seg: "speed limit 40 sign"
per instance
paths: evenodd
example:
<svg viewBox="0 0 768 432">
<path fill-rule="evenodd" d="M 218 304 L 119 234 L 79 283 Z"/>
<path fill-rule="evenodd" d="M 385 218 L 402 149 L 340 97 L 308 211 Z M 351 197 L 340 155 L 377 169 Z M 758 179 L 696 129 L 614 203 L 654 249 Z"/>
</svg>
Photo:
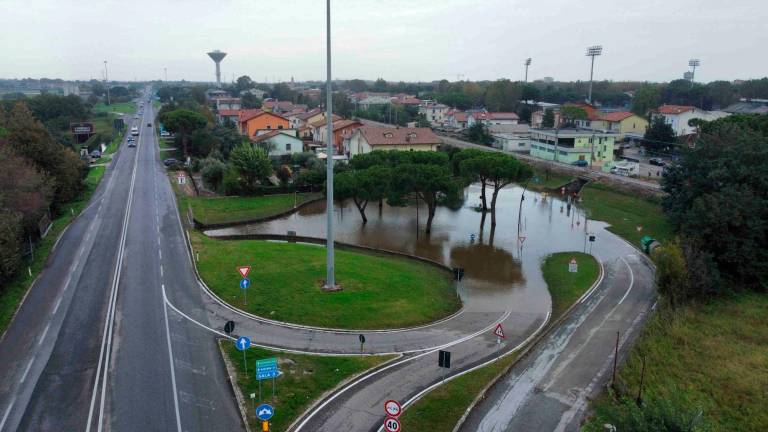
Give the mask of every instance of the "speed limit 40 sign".
<svg viewBox="0 0 768 432">
<path fill-rule="evenodd" d="M 387 418 L 384 423 L 385 430 L 388 432 L 400 432 L 401 428 L 401 425 L 398 419 L 394 418 Z"/>
</svg>

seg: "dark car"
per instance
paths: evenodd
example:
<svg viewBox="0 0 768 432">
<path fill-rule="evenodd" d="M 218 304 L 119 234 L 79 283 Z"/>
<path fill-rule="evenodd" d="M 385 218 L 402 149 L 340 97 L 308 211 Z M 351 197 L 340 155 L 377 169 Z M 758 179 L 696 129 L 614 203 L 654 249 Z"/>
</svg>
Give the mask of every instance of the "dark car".
<svg viewBox="0 0 768 432">
<path fill-rule="evenodd" d="M 667 165 L 666 164 L 662 159 L 658 158 L 652 158 L 650 159 L 649 160 L 649 164 L 651 165 L 663 167 Z"/>
<path fill-rule="evenodd" d="M 582 159 L 574 162 L 572 164 L 580 167 L 585 167 L 589 165 L 588 161 Z"/>
<path fill-rule="evenodd" d="M 136 145 L 135 141 L 129 141 L 128 143 L 128 147 L 136 147 Z"/>
<path fill-rule="evenodd" d="M 153 125 L 151 123 L 147 123 L 147 127 L 151 127 Z"/>
<path fill-rule="evenodd" d="M 167 158 L 169 159 L 165 159 L 163 162 L 166 167 L 170 167 L 176 165 L 177 165 L 180 163 L 177 159 L 173 158 Z"/>
</svg>

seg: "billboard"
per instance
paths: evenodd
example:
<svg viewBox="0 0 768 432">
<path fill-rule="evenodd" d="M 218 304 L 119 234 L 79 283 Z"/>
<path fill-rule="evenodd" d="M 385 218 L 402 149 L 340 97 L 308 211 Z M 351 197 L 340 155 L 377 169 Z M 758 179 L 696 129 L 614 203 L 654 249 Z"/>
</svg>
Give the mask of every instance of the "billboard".
<svg viewBox="0 0 768 432">
<path fill-rule="evenodd" d="M 93 123 L 88 123 L 82 122 L 84 123 L 71 123 L 70 128 L 71 132 L 76 135 L 89 135 L 93 134 L 94 128 Z"/>
</svg>

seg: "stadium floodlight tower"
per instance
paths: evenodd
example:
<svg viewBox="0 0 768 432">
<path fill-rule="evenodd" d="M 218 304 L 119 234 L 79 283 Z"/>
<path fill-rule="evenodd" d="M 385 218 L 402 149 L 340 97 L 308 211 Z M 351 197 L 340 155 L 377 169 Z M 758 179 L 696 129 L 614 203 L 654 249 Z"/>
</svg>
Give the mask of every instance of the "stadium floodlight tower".
<svg viewBox="0 0 768 432">
<path fill-rule="evenodd" d="M 206 54 L 215 62 L 216 66 L 216 79 L 217 87 L 221 87 L 221 76 L 220 63 L 228 53 L 223 52 L 219 50 L 214 50 Z"/>
<path fill-rule="evenodd" d="M 701 62 L 699 59 L 690 59 L 688 65 L 692 68 L 691 73 L 691 78 L 690 80 L 693 84 L 695 75 L 695 71 L 698 66 L 700 66 Z"/>
<path fill-rule="evenodd" d="M 528 79 L 528 69 L 532 62 L 532 60 L 531 58 L 527 58 L 524 63 L 525 67 L 525 81 L 523 82 L 527 83 Z"/>
<path fill-rule="evenodd" d="M 589 88 L 588 101 L 591 105 L 592 101 L 593 73 L 594 69 L 594 65 L 595 57 L 602 54 L 602 45 L 592 46 L 587 48 L 586 56 L 591 57 L 591 62 L 590 77 Z"/>
</svg>

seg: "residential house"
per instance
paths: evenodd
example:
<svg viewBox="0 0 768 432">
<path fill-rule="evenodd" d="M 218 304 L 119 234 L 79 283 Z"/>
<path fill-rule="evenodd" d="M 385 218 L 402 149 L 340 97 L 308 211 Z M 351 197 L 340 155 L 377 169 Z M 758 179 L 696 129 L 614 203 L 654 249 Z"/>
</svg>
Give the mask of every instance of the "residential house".
<svg viewBox="0 0 768 432">
<path fill-rule="evenodd" d="M 519 118 L 517 114 L 512 112 L 478 112 L 469 114 L 467 118 L 467 127 L 472 127 L 476 123 L 480 123 L 487 127 L 491 125 L 511 125 L 518 124 Z"/>
<path fill-rule="evenodd" d="M 221 98 L 231 98 L 231 95 L 227 91 L 219 89 L 209 89 L 205 91 L 206 97 L 206 98 L 210 100 L 213 100 Z"/>
<path fill-rule="evenodd" d="M 364 110 L 370 109 L 371 107 L 376 106 L 388 105 L 392 103 L 391 96 L 387 93 L 383 93 L 363 92 L 361 93 L 356 93 L 350 96 L 350 100 L 355 104 L 357 108 Z"/>
<path fill-rule="evenodd" d="M 356 129 L 363 126 L 362 122 L 355 120 L 342 119 L 333 121 L 333 143 L 336 149 L 336 154 L 341 154 L 345 153 L 345 149 L 344 142 L 349 140 Z M 327 144 L 327 123 L 317 128 L 318 134 L 316 139 Z"/>
<path fill-rule="evenodd" d="M 300 113 L 289 115 L 285 115 L 289 120 L 291 128 L 299 130 L 307 125 L 307 120 L 314 117 L 323 112 L 322 108 L 316 108 L 311 110 Z"/>
<path fill-rule="evenodd" d="M 270 157 L 276 157 L 289 156 L 296 153 L 300 153 L 304 151 L 303 141 L 296 135 L 296 130 L 273 130 L 250 138 L 251 143 L 267 150 Z"/>
<path fill-rule="evenodd" d="M 554 123 L 552 127 L 562 126 L 563 122 L 563 119 L 560 113 L 560 106 L 555 104 L 543 103 L 538 103 L 539 109 L 533 111 L 531 115 L 531 119 L 530 123 L 532 128 L 542 128 L 542 125 L 546 110 L 552 110 L 554 119 Z"/>
<path fill-rule="evenodd" d="M 450 108 L 446 105 L 430 101 L 422 103 L 419 107 L 419 114 L 424 115 L 427 121 L 434 126 L 442 126 L 446 119 L 446 115 Z"/>
<path fill-rule="evenodd" d="M 268 98 L 263 101 L 261 109 L 265 111 L 268 111 L 280 114 L 284 113 L 289 112 L 297 108 L 303 108 L 306 112 L 307 106 L 305 105 L 295 105 L 289 101 L 279 101 L 275 99 Z"/>
<path fill-rule="evenodd" d="M 320 116 L 315 120 L 307 125 L 312 139 L 320 141 L 324 140 L 321 130 L 325 130 L 325 126 L 327 125 L 326 114 L 325 112 L 322 112 Z M 333 113 L 332 118 L 332 123 L 342 119 L 343 118 Z"/>
<path fill-rule="evenodd" d="M 709 121 L 728 116 L 728 112 L 716 111 L 707 111 L 692 106 L 670 105 L 663 105 L 658 108 L 651 111 L 650 115 L 652 120 L 659 116 L 663 117 L 665 122 L 671 126 L 677 136 L 684 136 L 696 133 L 696 127 L 688 125 L 691 119 L 699 119 Z"/>
<path fill-rule="evenodd" d="M 392 128 L 384 127 L 364 126 L 356 129 L 349 140 L 349 146 L 348 151 L 351 158 L 359 154 L 365 154 L 375 150 L 427 151 L 436 151 L 441 142 L 437 135 L 429 128 L 400 128 L 396 127 Z"/>
<path fill-rule="evenodd" d="M 222 125 L 229 123 L 236 125 L 238 124 L 240 113 L 240 109 L 222 109 L 218 110 L 216 114 L 217 122 Z"/>
<path fill-rule="evenodd" d="M 623 139 L 629 137 L 638 138 L 644 135 L 648 126 L 647 120 L 631 112 L 624 111 L 618 112 L 611 112 L 603 114 L 600 118 L 598 123 L 601 123 L 601 130 L 605 130 L 619 134 L 619 139 Z"/>
<path fill-rule="evenodd" d="M 419 106 L 422 102 L 421 100 L 413 96 L 401 93 L 402 94 L 397 94 L 391 98 L 391 103 L 396 105 L 411 106 Z"/>
<path fill-rule="evenodd" d="M 504 132 L 490 132 L 494 139 L 493 147 L 498 148 L 506 152 L 524 152 L 526 153 L 530 151 L 530 126 L 526 124 L 517 124 L 513 125 L 503 125 L 491 126 L 496 128 L 503 126 Z"/>
<path fill-rule="evenodd" d="M 467 113 L 459 110 L 451 109 L 446 114 L 445 126 L 449 128 L 458 129 L 465 129 L 467 126 Z"/>
<path fill-rule="evenodd" d="M 259 89 L 253 88 L 255 89 L 251 89 L 245 90 L 240 94 L 244 93 L 248 93 L 258 98 L 259 99 L 264 99 L 264 96 L 268 93 L 264 91 Z"/>
<path fill-rule="evenodd" d="M 586 161 L 591 165 L 607 173 L 614 164 L 614 148 L 615 142 L 618 137 L 618 133 L 592 131 L 580 129 L 569 128 L 567 129 L 531 129 L 530 146 L 530 155 L 539 158 L 547 160 L 554 160 L 562 163 L 577 164 L 581 161 Z"/>
<path fill-rule="evenodd" d="M 277 114 L 257 109 L 250 109 L 246 110 L 240 110 L 238 121 L 238 129 L 240 133 L 249 137 L 257 136 L 259 131 L 270 130 L 289 129 L 289 123 L 287 119 Z"/>
<path fill-rule="evenodd" d="M 215 101 L 215 108 L 217 111 L 224 110 L 237 110 L 241 109 L 241 98 L 216 98 Z"/>
</svg>

